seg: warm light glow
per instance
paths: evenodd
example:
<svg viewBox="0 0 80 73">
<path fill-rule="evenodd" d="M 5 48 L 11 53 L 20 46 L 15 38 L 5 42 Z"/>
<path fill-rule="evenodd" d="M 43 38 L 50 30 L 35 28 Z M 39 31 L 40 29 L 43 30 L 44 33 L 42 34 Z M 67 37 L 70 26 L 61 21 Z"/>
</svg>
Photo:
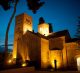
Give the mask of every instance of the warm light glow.
<svg viewBox="0 0 80 73">
<path fill-rule="evenodd" d="M 22 62 L 22 67 L 24 67 L 28 65 L 24 62 L 23 64 Z"/>
<path fill-rule="evenodd" d="M 44 29 L 40 28 L 40 32 L 41 31 Z"/>
<path fill-rule="evenodd" d="M 51 61 L 51 64 L 53 68 L 55 68 L 55 64 L 54 61 L 55 59 Z M 59 63 L 60 62 L 56 60 L 56 64 L 57 68 L 58 69 L 60 65 Z"/>
<path fill-rule="evenodd" d="M 58 59 L 56 59 L 55 58 L 51 60 L 51 64 L 54 69 L 55 67 L 54 59 L 55 60 L 56 60 L 56 63 L 57 69 L 61 67 L 61 65 L 60 61 L 61 63 L 60 59 L 56 58 Z"/>
<path fill-rule="evenodd" d="M 11 58 L 9 61 L 8 59 L 8 63 L 12 63 L 12 62 Z"/>
<path fill-rule="evenodd" d="M 16 58 L 17 54 L 17 40 L 18 38 L 17 35 L 14 41 L 13 52 L 12 51 L 13 57 L 14 58 Z"/>
<path fill-rule="evenodd" d="M 41 39 L 41 67 L 43 68 L 47 68 L 48 67 L 49 57 L 49 41 L 42 38 Z"/>
<path fill-rule="evenodd" d="M 43 35 L 48 36 L 49 34 L 49 25 L 45 23 L 44 24 L 40 24 L 38 27 L 38 32 Z"/>
<path fill-rule="evenodd" d="M 80 70 L 80 57 L 78 58 L 77 59 L 77 65 L 79 72 Z"/>
<path fill-rule="evenodd" d="M 17 53 L 13 52 L 13 59 L 16 59 L 16 54 Z M 15 48 L 14 52 L 16 50 Z"/>
<path fill-rule="evenodd" d="M 48 28 L 40 28 L 40 33 L 41 31 L 43 35 L 47 36 L 48 34 Z"/>
<path fill-rule="evenodd" d="M 23 26 L 23 34 L 24 34 L 28 31 L 26 30 L 32 31 L 32 26 L 25 23 Z"/>
<path fill-rule="evenodd" d="M 28 29 L 25 27 L 23 30 L 23 34 L 25 34 L 26 33 Z"/>
<path fill-rule="evenodd" d="M 56 51 L 51 51 L 50 54 L 50 62 L 53 68 L 55 68 L 55 62 L 54 62 L 56 59 L 56 65 L 57 69 L 61 68 L 62 60 L 61 51 L 55 50 Z"/>
</svg>

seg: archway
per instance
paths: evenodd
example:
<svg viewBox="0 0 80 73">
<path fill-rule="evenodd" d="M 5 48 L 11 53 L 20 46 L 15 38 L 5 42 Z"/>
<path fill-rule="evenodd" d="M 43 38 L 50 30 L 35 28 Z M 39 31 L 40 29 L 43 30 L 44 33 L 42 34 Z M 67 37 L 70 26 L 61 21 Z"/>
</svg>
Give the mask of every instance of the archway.
<svg viewBox="0 0 80 73">
<path fill-rule="evenodd" d="M 80 57 L 77 57 L 77 68 L 79 72 L 80 70 Z"/>
</svg>

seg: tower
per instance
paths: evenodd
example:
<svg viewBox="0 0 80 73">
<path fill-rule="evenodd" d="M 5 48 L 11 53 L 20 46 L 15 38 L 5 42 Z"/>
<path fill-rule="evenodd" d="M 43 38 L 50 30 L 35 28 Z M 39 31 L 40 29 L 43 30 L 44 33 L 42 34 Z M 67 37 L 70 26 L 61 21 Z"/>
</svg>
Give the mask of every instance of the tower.
<svg viewBox="0 0 80 73">
<path fill-rule="evenodd" d="M 24 14 L 21 14 L 17 16 L 16 17 L 16 21 L 15 25 L 16 23 L 15 28 L 14 35 L 14 39 L 13 52 L 13 58 L 16 58 L 17 54 L 17 43 L 18 39 L 28 31 L 32 31 L 32 17 L 27 15 L 28 14 L 22 13 Z"/>
<path fill-rule="evenodd" d="M 50 23 L 49 24 L 45 23 L 44 19 L 43 19 L 41 16 L 39 20 L 38 31 L 39 33 L 45 36 L 46 36 L 50 35 L 48 34 L 52 32 L 52 27 Z"/>
<path fill-rule="evenodd" d="M 38 32 L 43 35 L 48 36 L 49 34 L 49 25 L 46 23 L 41 23 L 43 24 L 39 24 L 38 27 Z"/>
</svg>

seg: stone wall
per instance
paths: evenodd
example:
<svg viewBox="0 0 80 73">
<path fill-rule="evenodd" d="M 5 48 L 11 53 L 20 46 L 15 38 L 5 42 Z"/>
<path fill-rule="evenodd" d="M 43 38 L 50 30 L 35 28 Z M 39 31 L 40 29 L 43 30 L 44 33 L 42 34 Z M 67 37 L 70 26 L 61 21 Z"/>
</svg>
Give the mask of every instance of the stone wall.
<svg viewBox="0 0 80 73">
<path fill-rule="evenodd" d="M 47 68 L 49 64 L 49 41 L 45 39 L 41 38 L 41 68 Z"/>
<path fill-rule="evenodd" d="M 50 50 L 55 49 L 53 50 L 59 49 L 63 49 L 63 39 L 59 37 L 60 38 L 56 38 L 52 39 L 54 38 L 49 39 L 49 48 Z"/>
<path fill-rule="evenodd" d="M 62 50 L 50 50 L 50 54 L 49 57 L 50 63 L 53 69 L 54 68 L 55 70 L 55 63 L 56 65 L 56 69 L 61 69 L 63 66 L 63 59 Z M 56 64 L 55 62 L 56 60 Z"/>
<path fill-rule="evenodd" d="M 19 41 L 18 45 L 18 49 L 19 55 L 20 53 L 23 59 L 24 60 L 28 60 L 35 61 L 40 60 L 40 38 L 28 31 L 29 32 L 25 32 L 27 33 L 23 36 L 21 38 Z"/>
<path fill-rule="evenodd" d="M 76 56 L 77 44 L 74 42 L 70 42 L 72 43 L 66 43 L 66 51 L 67 57 L 66 55 L 67 59 L 67 63 L 69 70 L 70 68 L 73 69 L 77 69 L 77 59 L 74 57 Z"/>
<path fill-rule="evenodd" d="M 17 54 L 17 42 L 20 37 L 22 37 L 23 34 L 26 33 L 27 29 L 28 30 L 32 31 L 32 17 L 24 13 L 22 14 L 21 14 L 17 16 L 16 17 L 15 28 L 14 35 L 14 39 L 13 52 L 13 58 L 16 58 Z"/>
</svg>

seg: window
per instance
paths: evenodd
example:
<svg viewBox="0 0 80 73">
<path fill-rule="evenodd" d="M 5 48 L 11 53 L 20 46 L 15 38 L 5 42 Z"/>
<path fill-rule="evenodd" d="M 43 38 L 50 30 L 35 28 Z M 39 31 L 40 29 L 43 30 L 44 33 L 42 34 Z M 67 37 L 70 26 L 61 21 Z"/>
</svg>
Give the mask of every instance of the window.
<svg viewBox="0 0 80 73">
<path fill-rule="evenodd" d="M 40 32 L 44 29 L 40 28 Z"/>
</svg>

